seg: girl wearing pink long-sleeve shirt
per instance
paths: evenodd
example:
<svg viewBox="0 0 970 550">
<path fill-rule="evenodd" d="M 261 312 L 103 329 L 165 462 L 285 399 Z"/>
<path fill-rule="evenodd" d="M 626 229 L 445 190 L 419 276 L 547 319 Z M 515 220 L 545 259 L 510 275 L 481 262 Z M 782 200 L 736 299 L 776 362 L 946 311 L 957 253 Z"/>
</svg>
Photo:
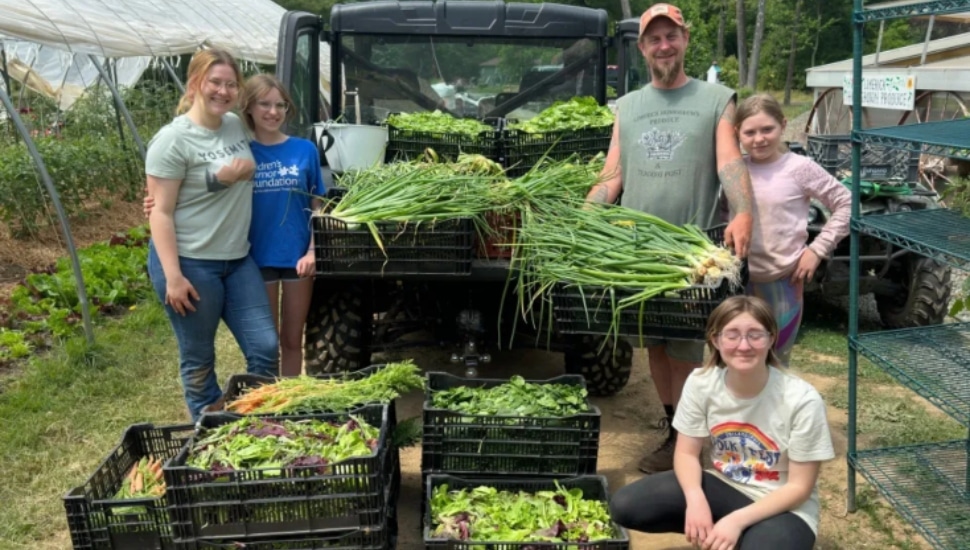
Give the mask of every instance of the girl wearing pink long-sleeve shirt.
<svg viewBox="0 0 970 550">
<path fill-rule="evenodd" d="M 812 278 L 822 259 L 828 257 L 849 230 L 851 195 L 848 189 L 810 158 L 784 151 L 780 143 L 787 123 L 780 104 L 770 95 L 760 94 L 749 97 L 739 105 L 736 115 L 736 126 L 741 145 L 747 152 L 746 163 L 751 177 L 754 196 L 754 224 L 748 260 L 750 277 L 747 293 L 762 298 L 770 304 L 780 327 L 774 351 L 787 366 L 802 316 L 804 283 Z M 831 217 L 811 244 L 806 244 L 810 199 L 816 199 L 831 211 Z"/>
</svg>

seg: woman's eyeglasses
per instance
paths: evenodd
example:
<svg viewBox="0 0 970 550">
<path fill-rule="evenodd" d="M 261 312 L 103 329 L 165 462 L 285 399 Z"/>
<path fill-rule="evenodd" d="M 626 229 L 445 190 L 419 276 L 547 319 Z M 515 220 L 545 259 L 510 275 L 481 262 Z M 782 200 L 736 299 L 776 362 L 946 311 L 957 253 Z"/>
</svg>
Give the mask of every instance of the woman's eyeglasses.
<svg viewBox="0 0 970 550">
<path fill-rule="evenodd" d="M 238 91 L 239 86 L 238 82 L 234 81 L 224 81 L 217 79 L 209 79 L 206 81 L 208 86 L 215 90 L 225 89 L 228 92 L 234 92 Z"/>
</svg>

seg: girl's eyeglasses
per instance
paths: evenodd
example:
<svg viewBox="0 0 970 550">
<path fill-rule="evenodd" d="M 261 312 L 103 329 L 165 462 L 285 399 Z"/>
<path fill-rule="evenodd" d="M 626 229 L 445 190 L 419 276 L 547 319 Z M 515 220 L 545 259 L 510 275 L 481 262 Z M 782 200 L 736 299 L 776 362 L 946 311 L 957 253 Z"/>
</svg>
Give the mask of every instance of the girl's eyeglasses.
<svg viewBox="0 0 970 550">
<path fill-rule="evenodd" d="M 288 111 L 288 104 L 284 102 L 275 102 L 277 103 L 266 101 L 257 101 L 256 104 L 261 109 L 268 111 L 274 108 L 279 112 L 284 113 Z"/>
<path fill-rule="evenodd" d="M 746 340 L 751 347 L 756 348 L 762 348 L 767 346 L 770 340 L 770 333 L 765 331 L 751 331 L 745 334 L 738 331 L 726 331 L 718 334 L 721 344 L 727 347 L 735 347 L 739 346 L 742 340 Z"/>
</svg>

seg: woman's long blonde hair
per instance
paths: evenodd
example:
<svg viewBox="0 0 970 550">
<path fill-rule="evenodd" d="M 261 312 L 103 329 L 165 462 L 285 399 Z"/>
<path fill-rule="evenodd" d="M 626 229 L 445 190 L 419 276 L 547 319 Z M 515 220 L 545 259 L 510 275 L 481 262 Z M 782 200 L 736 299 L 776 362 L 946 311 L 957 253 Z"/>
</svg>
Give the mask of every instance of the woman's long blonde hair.
<svg viewBox="0 0 970 550">
<path fill-rule="evenodd" d="M 215 65 L 224 64 L 230 67 L 235 73 L 237 82 L 241 83 L 243 79 L 242 73 L 234 57 L 229 53 L 220 49 L 208 49 L 195 52 L 189 64 L 185 92 L 179 100 L 176 110 L 176 114 L 186 113 L 194 103 L 196 95 L 200 93 L 206 76 L 210 69 Z"/>
<path fill-rule="evenodd" d="M 276 89 L 287 106 L 287 111 L 283 120 L 288 121 L 296 114 L 296 107 L 290 95 L 284 86 L 275 76 L 267 74 L 258 74 L 251 77 L 247 80 L 243 89 L 240 110 L 242 114 L 244 122 L 250 131 L 255 131 L 255 126 L 252 116 L 249 112 L 250 108 L 262 97 L 271 90 Z"/>
<path fill-rule="evenodd" d="M 706 329 L 706 340 L 710 355 L 704 364 L 704 368 L 717 367 L 726 367 L 715 342 L 721 331 L 733 320 L 740 315 L 747 313 L 757 322 L 763 326 L 770 335 L 769 351 L 766 360 L 767 365 L 778 366 L 782 365 L 773 348 L 778 336 L 778 330 L 777 323 L 769 305 L 762 299 L 751 296 L 735 296 L 727 299 L 715 308 L 708 318 Z"/>
</svg>

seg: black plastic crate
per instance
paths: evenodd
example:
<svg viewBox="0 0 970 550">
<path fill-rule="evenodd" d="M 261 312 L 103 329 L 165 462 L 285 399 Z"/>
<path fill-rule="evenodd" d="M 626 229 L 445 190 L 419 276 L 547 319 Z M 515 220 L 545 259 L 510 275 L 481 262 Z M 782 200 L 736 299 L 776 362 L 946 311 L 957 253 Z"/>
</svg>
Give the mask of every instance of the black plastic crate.
<svg viewBox="0 0 970 550">
<path fill-rule="evenodd" d="M 266 384 L 275 382 L 277 378 L 265 376 L 248 374 L 234 374 L 227 380 L 224 392 L 224 396 L 227 403 L 233 400 L 249 388 L 256 387 Z M 314 378 L 327 379 L 344 378 L 353 380 L 365 378 L 384 368 L 386 364 L 376 364 L 354 371 L 314 374 Z M 394 490 L 395 496 L 399 490 L 401 478 L 399 450 L 392 447 L 390 457 Z M 390 438 L 397 426 L 396 399 L 388 404 L 388 433 Z M 317 413 L 323 413 L 331 411 L 311 411 Z M 362 403 L 358 406 L 368 405 L 371 403 Z"/>
<path fill-rule="evenodd" d="M 390 447 L 388 427 L 388 407 L 384 405 L 368 405 L 350 412 L 291 416 L 259 416 L 279 420 L 296 420 L 311 419 L 345 422 L 352 415 L 380 428 L 377 450 L 370 456 L 349 459 L 328 465 L 328 473 L 320 474 L 315 467 L 296 467 L 284 469 L 253 469 L 214 474 L 184 465 L 195 437 L 163 468 L 168 490 L 174 534 L 178 540 L 224 540 L 229 538 L 282 537 L 326 534 L 382 524 L 386 516 L 385 508 L 388 489 L 393 483 L 395 454 Z M 213 428 L 242 418 L 239 414 L 205 414 L 199 422 L 200 428 Z"/>
<path fill-rule="evenodd" d="M 460 154 L 477 154 L 497 162 L 501 159 L 501 133 L 495 130 L 481 132 L 474 136 L 459 133 L 423 132 L 401 129 L 388 125 L 388 140 L 385 156 L 385 162 L 420 160 L 431 160 L 425 155 L 428 149 L 433 150 L 439 161 L 456 161 Z M 497 118 L 492 125 L 499 125 Z"/>
<path fill-rule="evenodd" d="M 219 541 L 192 540 L 188 541 L 177 541 L 176 546 L 177 550 L 238 550 L 242 549 L 251 550 L 394 550 L 388 531 L 385 527 L 355 529 L 349 532 L 328 536 L 240 539 Z"/>
<path fill-rule="evenodd" d="M 526 547 L 538 548 L 544 550 L 629 550 L 630 546 L 629 536 L 625 529 L 612 522 L 612 527 L 618 535 L 615 539 L 586 543 L 560 543 L 487 541 L 462 541 L 431 538 L 432 529 L 430 499 L 427 500 L 422 511 L 424 524 L 423 531 L 425 550 L 474 550 L 485 548 L 492 550 L 520 550 Z M 468 489 L 483 485 L 491 486 L 499 490 L 534 492 L 555 490 L 555 481 L 550 479 L 484 479 L 462 478 L 446 475 L 432 475 L 427 478 L 423 491 L 429 496 L 436 487 L 446 484 L 452 489 Z M 585 499 L 609 502 L 609 492 L 605 476 L 587 475 L 558 481 L 559 485 L 566 489 L 580 488 Z"/>
<path fill-rule="evenodd" d="M 618 327 L 612 327 L 613 317 L 613 304 L 638 292 L 621 288 L 608 289 L 594 286 L 576 286 L 563 283 L 555 285 L 552 290 L 552 308 L 556 329 L 562 334 L 572 334 L 613 335 L 634 338 L 662 338 L 704 340 L 708 316 L 719 304 L 729 297 L 743 293 L 748 278 L 747 261 L 742 259 L 740 285 L 734 285 L 726 279 L 715 285 L 694 285 L 685 289 L 652 298 L 638 307 L 629 307 L 620 312 Z M 705 231 L 714 243 L 723 243 L 725 226 L 721 225 Z"/>
<path fill-rule="evenodd" d="M 612 135 L 612 126 L 599 127 L 534 134 L 515 129 L 507 129 L 503 132 L 504 154 L 504 166 L 509 177 L 517 177 L 527 172 L 544 157 L 553 160 L 563 160 L 577 154 L 584 161 L 600 153 L 604 153 L 608 151 Z"/>
<path fill-rule="evenodd" d="M 470 274 L 475 244 L 475 229 L 472 219 L 458 219 L 419 223 L 377 222 L 377 226 L 383 250 L 379 246 L 374 236 L 365 224 L 351 227 L 341 220 L 325 215 L 312 217 L 317 275 L 452 275 L 461 276 Z"/>
<path fill-rule="evenodd" d="M 142 458 L 150 455 L 164 461 L 176 455 L 194 431 L 191 425 L 156 427 L 150 424 L 135 424 L 126 429 L 119 444 L 100 464 L 84 485 L 73 489 L 63 498 L 74 549 L 148 550 L 173 548 L 172 536 L 167 509 L 167 495 L 158 498 L 111 500 L 120 489 L 124 479 L 134 465 Z"/>
<path fill-rule="evenodd" d="M 860 178 L 869 181 L 898 181 L 902 183 L 915 183 L 919 181 L 919 153 L 896 149 L 880 145 L 862 144 Z M 808 135 L 807 140 L 807 154 L 836 178 L 842 179 L 851 176 L 851 140 L 849 135 Z"/>
<path fill-rule="evenodd" d="M 243 548 L 261 550 L 396 550 L 398 531 L 397 501 L 399 494 L 399 487 L 389 483 L 385 491 L 385 514 L 382 524 L 325 535 L 310 535 L 295 537 L 258 537 L 215 540 L 175 540 L 175 550 L 215 550 Z"/>
<path fill-rule="evenodd" d="M 598 408 L 588 403 L 589 412 L 571 416 L 542 418 L 515 416 L 472 415 L 433 407 L 430 393 L 462 386 L 489 388 L 509 382 L 501 379 L 468 379 L 441 372 L 428 372 L 427 393 L 423 408 L 422 472 L 473 476 L 492 475 L 572 476 L 595 473 L 599 443 L 601 414 Z M 547 380 L 529 382 L 540 384 L 565 384 L 585 387 L 584 377 L 577 375 L 564 375 Z"/>
</svg>

